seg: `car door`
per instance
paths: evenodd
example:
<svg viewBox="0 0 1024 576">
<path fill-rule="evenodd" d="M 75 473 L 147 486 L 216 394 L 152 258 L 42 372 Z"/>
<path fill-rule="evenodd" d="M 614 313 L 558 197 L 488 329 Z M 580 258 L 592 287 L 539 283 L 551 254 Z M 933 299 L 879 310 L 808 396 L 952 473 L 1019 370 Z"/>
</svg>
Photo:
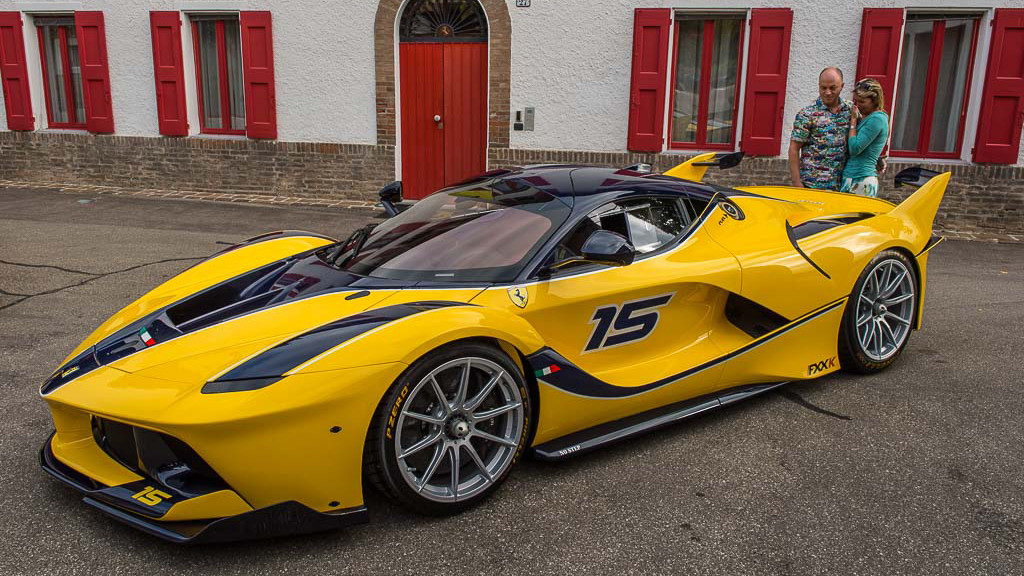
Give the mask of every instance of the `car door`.
<svg viewBox="0 0 1024 576">
<path fill-rule="evenodd" d="M 719 367 L 712 367 L 676 383 L 672 378 L 722 354 L 709 332 L 721 312 L 728 291 L 738 290 L 739 276 L 736 260 L 702 232 L 697 210 L 705 206 L 676 197 L 652 195 L 623 198 L 598 207 L 570 228 L 544 262 L 556 269 L 520 286 L 508 287 L 508 298 L 544 339 L 549 348 L 530 360 L 542 384 L 542 396 L 563 407 L 554 421 L 541 420 L 538 439 L 676 401 L 714 391 Z M 578 263 L 556 265 L 578 255 L 587 237 L 597 229 L 613 231 L 628 238 L 638 251 L 632 264 L 618 267 Z M 545 358 L 556 358 L 551 369 L 566 370 L 561 379 L 545 374 Z M 596 397 L 614 402 L 585 402 Z"/>
</svg>

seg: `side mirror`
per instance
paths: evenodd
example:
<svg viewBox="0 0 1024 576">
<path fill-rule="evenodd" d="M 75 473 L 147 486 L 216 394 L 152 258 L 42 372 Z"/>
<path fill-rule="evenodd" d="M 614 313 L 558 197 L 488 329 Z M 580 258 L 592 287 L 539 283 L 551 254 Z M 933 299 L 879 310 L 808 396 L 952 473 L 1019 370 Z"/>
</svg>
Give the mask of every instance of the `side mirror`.
<svg viewBox="0 0 1024 576">
<path fill-rule="evenodd" d="M 378 193 L 380 200 L 379 204 L 383 207 L 388 217 L 396 216 L 401 210 L 395 205 L 402 201 L 402 186 L 401 181 L 395 181 L 382 188 Z"/>
<path fill-rule="evenodd" d="M 636 254 L 635 248 L 628 240 L 619 234 L 605 230 L 595 230 L 584 243 L 581 250 L 583 261 L 616 266 L 624 266 L 632 263 Z"/>
</svg>

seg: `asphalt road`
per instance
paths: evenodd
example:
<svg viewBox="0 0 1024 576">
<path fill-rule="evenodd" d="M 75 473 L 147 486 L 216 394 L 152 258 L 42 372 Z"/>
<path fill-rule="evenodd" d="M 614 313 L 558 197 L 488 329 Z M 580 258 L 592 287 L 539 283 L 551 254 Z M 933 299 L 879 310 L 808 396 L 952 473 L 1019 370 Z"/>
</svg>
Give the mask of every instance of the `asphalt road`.
<svg viewBox="0 0 1024 576">
<path fill-rule="evenodd" d="M 38 467 L 38 450 L 53 426 L 37 387 L 63 357 L 102 320 L 155 285 L 227 243 L 281 228 L 303 228 L 340 236 L 375 216 L 367 211 L 336 211 L 81 195 L 0 188 L 0 488 L 0 574 L 355 574 L 928 574 L 1024 574 L 1024 400 L 1021 361 L 1024 351 L 1024 246 L 946 241 L 932 252 L 924 329 L 913 335 L 903 356 L 889 371 L 870 377 L 835 375 L 810 383 L 800 383 L 685 423 L 560 465 L 524 460 L 503 488 L 482 506 L 452 519 L 424 518 L 405 512 L 371 491 L 367 497 L 372 523 L 345 531 L 229 545 L 179 548 L 126 528 L 80 502 L 74 492 L 46 476 Z"/>
</svg>

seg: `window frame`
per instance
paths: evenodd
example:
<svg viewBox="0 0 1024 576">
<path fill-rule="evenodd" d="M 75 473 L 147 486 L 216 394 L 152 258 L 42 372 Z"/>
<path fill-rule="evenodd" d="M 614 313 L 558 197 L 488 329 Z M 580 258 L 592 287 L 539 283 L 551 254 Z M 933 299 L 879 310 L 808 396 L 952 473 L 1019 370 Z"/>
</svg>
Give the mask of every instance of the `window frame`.
<svg viewBox="0 0 1024 576">
<path fill-rule="evenodd" d="M 962 157 L 964 136 L 973 79 L 974 67 L 981 28 L 982 15 L 950 13 L 933 21 L 932 35 L 925 86 L 925 91 L 920 114 L 921 123 L 919 131 L 917 148 L 912 150 L 898 149 L 894 145 L 890 146 L 889 155 L 894 158 L 921 159 L 943 159 L 958 160 Z M 973 18 L 972 43 L 968 56 L 963 101 L 961 105 L 955 150 L 951 152 L 932 152 L 928 150 L 934 118 L 936 96 L 941 66 L 942 51 L 947 20 L 956 19 Z M 895 93 L 899 93 L 902 68 L 901 64 L 896 77 L 895 90 L 888 112 L 893 119 L 897 115 Z M 912 20 L 905 13 L 899 48 L 899 61 L 902 65 L 903 51 L 907 23 Z M 890 134 L 891 142 L 894 135 Z"/>
<path fill-rule="evenodd" d="M 695 199 L 689 194 L 642 193 L 635 195 L 625 195 L 609 200 L 573 219 L 562 224 L 565 230 L 552 236 L 547 247 L 539 251 L 535 259 L 524 269 L 530 271 L 519 278 L 520 280 L 547 281 L 610 268 L 607 264 L 585 263 L 556 270 L 546 276 L 541 276 L 540 272 L 547 266 L 558 248 L 576 229 L 582 222 L 609 205 L 625 201 L 637 201 L 659 199 L 673 200 L 680 215 L 686 220 L 680 233 L 649 252 L 636 252 L 633 264 L 665 253 L 679 246 L 685 239 L 689 237 L 709 211 L 707 207 L 715 204 L 718 200 L 711 199 L 700 214 L 691 214 L 691 204 Z M 627 241 L 632 241 L 627 237 Z"/>
<path fill-rule="evenodd" d="M 672 53 L 666 142 L 668 150 L 711 150 L 734 151 L 739 144 L 737 140 L 738 114 L 741 103 L 741 86 L 743 82 L 744 51 L 748 20 L 748 14 L 726 14 L 695 14 L 690 17 L 684 15 L 676 14 L 673 19 L 673 42 L 669 45 Z M 726 143 L 707 143 L 708 100 L 710 91 L 712 50 L 714 43 L 714 26 L 715 20 L 734 19 L 740 21 L 739 38 L 737 50 L 736 76 L 732 122 L 730 129 L 730 141 Z M 703 23 L 701 54 L 701 76 L 698 89 L 700 98 L 698 106 L 696 142 L 676 142 L 673 137 L 676 86 L 681 22 L 685 20 L 697 20 Z"/>
<path fill-rule="evenodd" d="M 47 128 L 58 129 L 87 130 L 86 118 L 77 118 L 77 96 L 74 89 L 69 56 L 70 51 L 66 27 L 75 27 L 74 19 L 70 24 L 56 22 L 65 19 L 58 17 L 42 17 L 35 20 L 34 25 L 36 29 L 40 53 L 39 53 L 47 120 Z M 60 87 L 64 92 L 68 113 L 69 122 L 54 122 L 53 107 L 50 90 L 44 29 L 48 27 L 57 28 L 60 47 L 60 63 L 63 75 L 63 82 L 64 86 Z M 81 54 L 78 60 L 81 64 Z"/>
<path fill-rule="evenodd" d="M 239 39 L 241 47 L 241 17 L 236 14 L 223 14 L 225 15 L 193 16 L 189 18 L 192 37 L 197 99 L 198 106 L 200 134 L 243 136 L 247 136 L 247 128 L 235 129 L 230 128 L 232 117 L 231 96 L 230 91 L 225 26 L 227 21 L 232 21 L 239 26 Z M 217 66 L 218 70 L 218 85 L 220 90 L 221 128 L 211 128 L 206 125 L 204 106 L 201 53 L 198 26 L 199 21 L 216 21 Z M 242 84 L 239 88 L 243 99 L 242 112 L 247 127 L 249 121 L 245 115 L 245 67 L 243 62 L 242 67 Z"/>
</svg>

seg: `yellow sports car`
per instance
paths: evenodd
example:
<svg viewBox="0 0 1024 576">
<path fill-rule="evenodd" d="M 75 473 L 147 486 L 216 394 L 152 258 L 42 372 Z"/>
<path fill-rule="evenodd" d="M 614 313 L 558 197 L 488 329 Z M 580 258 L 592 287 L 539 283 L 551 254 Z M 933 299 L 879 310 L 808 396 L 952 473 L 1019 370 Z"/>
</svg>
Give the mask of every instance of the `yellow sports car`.
<svg viewBox="0 0 1024 576">
<path fill-rule="evenodd" d="M 50 407 L 56 430 L 40 452 L 43 470 L 84 493 L 87 503 L 130 525 L 175 542 L 210 542 L 325 529 L 365 521 L 364 480 L 415 511 L 444 515 L 470 507 L 498 489 L 525 450 L 544 460 L 560 460 L 771 389 L 788 381 L 815 378 L 842 368 L 863 373 L 879 371 L 895 360 L 920 322 L 932 223 L 950 175 L 912 169 L 899 173 L 896 181 L 920 187 L 903 203 L 817 190 L 781 187 L 728 188 L 700 183 L 707 167 L 735 165 L 738 156 L 705 154 L 661 174 L 583 166 L 538 166 L 495 171 L 431 195 L 399 213 L 394 202 L 399 185 L 382 190 L 382 202 L 394 217 L 359 230 L 343 241 L 305 232 L 277 232 L 253 238 L 188 269 L 121 310 L 86 338 L 45 382 L 40 393 Z"/>
</svg>

